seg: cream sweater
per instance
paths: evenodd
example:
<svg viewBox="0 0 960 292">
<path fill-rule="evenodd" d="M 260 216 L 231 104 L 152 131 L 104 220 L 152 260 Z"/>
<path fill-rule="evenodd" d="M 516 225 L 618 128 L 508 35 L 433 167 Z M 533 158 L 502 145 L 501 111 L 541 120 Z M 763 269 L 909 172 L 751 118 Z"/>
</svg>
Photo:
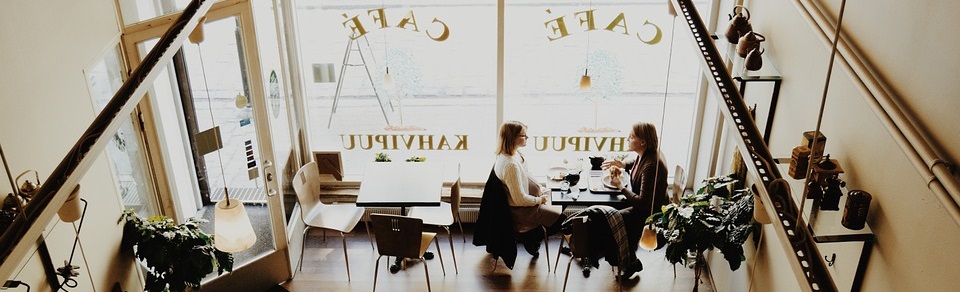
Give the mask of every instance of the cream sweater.
<svg viewBox="0 0 960 292">
<path fill-rule="evenodd" d="M 511 206 L 536 206 L 543 202 L 540 196 L 541 191 L 540 184 L 535 180 L 533 175 L 528 170 L 525 163 L 521 162 L 518 155 L 514 155 L 498 154 L 496 162 L 494 166 L 494 172 L 505 184 L 509 193 L 508 198 L 508 204 Z"/>
</svg>

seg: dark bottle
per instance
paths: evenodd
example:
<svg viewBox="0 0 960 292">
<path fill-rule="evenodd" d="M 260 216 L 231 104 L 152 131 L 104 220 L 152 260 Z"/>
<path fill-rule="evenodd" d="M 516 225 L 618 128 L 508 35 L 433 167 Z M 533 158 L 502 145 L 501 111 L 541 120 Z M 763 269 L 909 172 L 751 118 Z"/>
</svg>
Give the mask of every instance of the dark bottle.
<svg viewBox="0 0 960 292">
<path fill-rule="evenodd" d="M 845 206 L 841 222 L 844 227 L 855 230 L 859 230 L 864 228 L 870 203 L 872 196 L 865 191 L 859 190 L 852 190 L 848 193 L 848 197 Z"/>
<path fill-rule="evenodd" d="M 845 182 L 844 182 L 835 176 L 831 176 L 826 178 L 826 186 L 824 189 L 823 197 L 821 201 L 820 210 L 826 210 L 839 211 L 839 201 L 842 194 L 841 187 L 845 186 Z"/>
</svg>

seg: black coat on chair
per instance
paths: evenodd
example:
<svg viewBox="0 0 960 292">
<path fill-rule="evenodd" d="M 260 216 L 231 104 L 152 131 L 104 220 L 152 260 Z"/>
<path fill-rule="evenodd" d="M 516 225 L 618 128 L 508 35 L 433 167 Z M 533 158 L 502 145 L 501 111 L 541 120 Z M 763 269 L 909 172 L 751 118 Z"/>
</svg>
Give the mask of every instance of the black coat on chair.
<svg viewBox="0 0 960 292">
<path fill-rule="evenodd" d="M 517 257 L 516 236 L 513 222 L 507 201 L 508 192 L 503 182 L 496 175 L 492 169 L 485 185 L 481 201 L 473 242 L 477 246 L 486 245 L 486 251 L 496 258 L 502 258 L 508 268 L 513 269 Z"/>
</svg>

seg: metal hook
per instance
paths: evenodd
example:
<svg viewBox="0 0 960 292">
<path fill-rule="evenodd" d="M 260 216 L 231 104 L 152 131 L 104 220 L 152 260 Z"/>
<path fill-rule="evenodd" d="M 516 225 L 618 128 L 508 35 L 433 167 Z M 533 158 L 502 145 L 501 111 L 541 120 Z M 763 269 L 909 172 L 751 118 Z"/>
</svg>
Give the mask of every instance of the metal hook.
<svg viewBox="0 0 960 292">
<path fill-rule="evenodd" d="M 832 254 L 829 258 L 826 256 L 824 256 L 824 260 L 826 261 L 827 265 L 832 267 L 835 263 L 836 259 L 836 253 L 832 253 Z"/>
</svg>

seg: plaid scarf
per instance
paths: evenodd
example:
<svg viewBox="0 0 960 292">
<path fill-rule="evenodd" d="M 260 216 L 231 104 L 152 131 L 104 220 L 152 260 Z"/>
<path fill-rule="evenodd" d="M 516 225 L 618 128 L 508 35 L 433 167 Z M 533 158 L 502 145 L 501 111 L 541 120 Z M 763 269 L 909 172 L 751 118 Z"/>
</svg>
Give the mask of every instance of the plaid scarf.
<svg viewBox="0 0 960 292">
<path fill-rule="evenodd" d="M 581 216 L 587 216 L 591 213 L 598 213 L 604 215 L 618 249 L 617 252 L 620 267 L 629 267 L 638 261 L 635 253 L 630 252 L 629 242 L 622 214 L 615 208 L 609 206 L 599 205 L 595 205 L 586 208 L 575 213 L 566 219 L 563 225 L 568 226 L 573 218 Z"/>
</svg>

